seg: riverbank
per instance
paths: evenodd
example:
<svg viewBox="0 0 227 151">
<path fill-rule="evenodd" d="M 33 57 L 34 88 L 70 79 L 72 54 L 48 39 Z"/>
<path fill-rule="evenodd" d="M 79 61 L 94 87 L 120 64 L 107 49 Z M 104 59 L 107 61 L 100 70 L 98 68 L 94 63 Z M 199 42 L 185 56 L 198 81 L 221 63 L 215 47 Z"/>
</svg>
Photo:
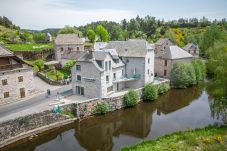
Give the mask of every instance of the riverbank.
<svg viewBox="0 0 227 151">
<path fill-rule="evenodd" d="M 215 151 L 227 150 L 227 126 L 216 127 L 214 126 L 210 126 L 205 128 L 192 130 L 184 132 L 178 132 L 167 135 L 164 136 L 154 140 L 145 141 L 133 146 L 127 147 L 122 148 L 121 151 L 142 151 L 140 150 L 146 151 L 150 150 L 155 151 L 170 150 L 174 150 L 178 151 L 183 150 L 203 150 L 210 151 L 217 150 Z"/>
</svg>

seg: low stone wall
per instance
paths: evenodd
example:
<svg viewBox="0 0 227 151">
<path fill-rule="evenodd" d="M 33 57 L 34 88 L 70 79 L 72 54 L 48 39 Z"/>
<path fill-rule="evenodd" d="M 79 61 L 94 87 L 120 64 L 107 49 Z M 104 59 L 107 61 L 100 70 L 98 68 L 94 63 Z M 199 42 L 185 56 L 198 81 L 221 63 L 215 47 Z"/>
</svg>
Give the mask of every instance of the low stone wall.
<svg viewBox="0 0 227 151">
<path fill-rule="evenodd" d="M 71 104 L 60 107 L 62 108 L 62 110 L 73 113 L 78 119 L 88 117 L 95 114 L 95 112 L 94 112 L 96 108 L 97 104 L 104 102 L 106 102 L 109 106 L 109 112 L 110 112 L 121 109 L 125 107 L 125 103 L 124 105 L 123 100 L 124 95 L 122 95 L 117 97 L 107 98 L 101 99 L 101 100 L 97 98 L 89 100 L 84 102 Z M 139 89 L 136 89 L 136 91 L 140 99 L 138 100 L 141 101 L 142 97 L 142 88 Z"/>
<path fill-rule="evenodd" d="M 46 58 L 50 59 L 54 59 L 54 50 L 52 49 L 44 49 L 41 51 L 31 51 L 33 50 L 29 51 L 24 51 L 22 50 L 18 51 L 14 51 L 15 55 L 16 55 L 23 58 L 24 59 L 34 59 L 34 60 L 38 59 L 42 59 Z"/>
<path fill-rule="evenodd" d="M 33 114 L 18 118 L 17 119 L 8 121 L 0 124 L 0 143 L 6 140 L 16 136 L 22 133 L 38 128 L 44 126 L 61 121 L 63 121 L 69 119 L 68 117 L 60 114 L 56 114 L 51 112 L 52 111 L 44 111 L 44 112 Z"/>
<path fill-rule="evenodd" d="M 47 83 L 51 85 L 64 85 L 64 83 L 59 81 L 54 81 L 46 77 L 43 73 L 37 72 L 37 76 L 41 79 Z"/>
</svg>

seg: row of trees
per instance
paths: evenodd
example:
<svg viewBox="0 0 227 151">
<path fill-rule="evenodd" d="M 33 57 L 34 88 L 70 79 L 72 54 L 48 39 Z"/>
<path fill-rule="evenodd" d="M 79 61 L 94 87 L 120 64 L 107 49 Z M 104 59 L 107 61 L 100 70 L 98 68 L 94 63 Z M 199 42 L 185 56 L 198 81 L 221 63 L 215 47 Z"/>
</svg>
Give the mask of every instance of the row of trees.
<svg viewBox="0 0 227 151">
<path fill-rule="evenodd" d="M 10 21 L 7 17 L 3 16 L 0 16 L 0 25 L 1 25 L 7 28 L 16 29 L 20 29 L 20 27 L 13 24 L 11 20 Z"/>
<path fill-rule="evenodd" d="M 2 41 L 4 43 L 37 43 L 44 42 L 46 39 L 46 34 L 44 33 L 36 32 L 38 33 L 33 33 L 26 31 L 22 31 L 18 30 L 16 31 L 5 33 L 1 35 L 0 36 L 0 41 Z"/>
<path fill-rule="evenodd" d="M 170 73 L 170 79 L 172 86 L 176 87 L 177 88 L 185 88 L 189 86 L 194 85 L 205 79 L 206 75 L 206 66 L 204 62 L 200 59 L 195 59 L 197 60 L 193 60 L 192 63 L 186 63 L 178 62 L 174 64 L 172 69 Z"/>
</svg>

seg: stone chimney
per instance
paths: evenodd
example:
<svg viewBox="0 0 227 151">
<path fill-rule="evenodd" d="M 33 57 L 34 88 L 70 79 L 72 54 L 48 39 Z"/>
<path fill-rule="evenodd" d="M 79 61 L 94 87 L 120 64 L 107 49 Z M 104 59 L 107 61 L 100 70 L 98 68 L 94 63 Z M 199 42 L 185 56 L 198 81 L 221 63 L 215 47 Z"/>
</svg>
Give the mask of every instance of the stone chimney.
<svg viewBox="0 0 227 151">
<path fill-rule="evenodd" d="M 93 57 L 93 51 L 94 50 L 90 49 L 88 51 L 88 57 L 89 59 L 93 59 L 94 55 Z"/>
</svg>

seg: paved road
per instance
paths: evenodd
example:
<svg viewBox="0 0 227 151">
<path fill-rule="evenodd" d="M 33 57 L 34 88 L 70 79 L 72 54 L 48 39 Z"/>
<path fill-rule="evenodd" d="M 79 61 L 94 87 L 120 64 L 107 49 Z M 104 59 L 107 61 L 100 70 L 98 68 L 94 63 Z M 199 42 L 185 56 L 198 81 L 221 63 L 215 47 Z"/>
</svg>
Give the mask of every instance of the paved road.
<svg viewBox="0 0 227 151">
<path fill-rule="evenodd" d="M 51 95 L 48 99 L 46 96 L 46 93 L 39 94 L 41 95 L 36 96 L 24 101 L 20 101 L 6 105 L 0 106 L 0 123 L 6 120 L 12 119 L 17 117 L 20 116 L 33 113 L 42 111 L 50 108 L 52 107 L 48 105 L 52 102 L 51 101 L 55 100 L 57 96 L 57 92 L 63 93 L 70 91 L 72 88 L 71 84 L 59 87 L 61 86 L 51 86 L 46 84 L 39 81 L 36 81 L 40 83 L 35 85 L 44 92 L 48 89 L 51 89 Z"/>
</svg>

